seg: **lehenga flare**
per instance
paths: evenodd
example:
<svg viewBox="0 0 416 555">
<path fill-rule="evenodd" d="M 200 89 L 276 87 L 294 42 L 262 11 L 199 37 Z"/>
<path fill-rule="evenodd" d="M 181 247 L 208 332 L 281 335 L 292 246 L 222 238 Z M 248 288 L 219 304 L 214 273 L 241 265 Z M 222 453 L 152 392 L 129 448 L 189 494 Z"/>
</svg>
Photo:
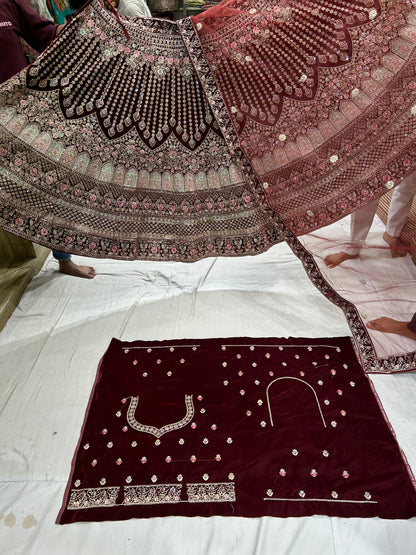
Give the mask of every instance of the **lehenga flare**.
<svg viewBox="0 0 416 555">
<path fill-rule="evenodd" d="M 410 0 L 229 0 L 202 14 L 176 23 L 157 19 L 117 18 L 93 0 L 65 29 L 46 51 L 30 66 L 0 87 L 0 226 L 17 235 L 58 250 L 95 257 L 192 261 L 209 256 L 234 256 L 260 253 L 290 234 L 299 235 L 331 223 L 376 198 L 416 169 L 416 75 L 416 13 Z"/>
</svg>

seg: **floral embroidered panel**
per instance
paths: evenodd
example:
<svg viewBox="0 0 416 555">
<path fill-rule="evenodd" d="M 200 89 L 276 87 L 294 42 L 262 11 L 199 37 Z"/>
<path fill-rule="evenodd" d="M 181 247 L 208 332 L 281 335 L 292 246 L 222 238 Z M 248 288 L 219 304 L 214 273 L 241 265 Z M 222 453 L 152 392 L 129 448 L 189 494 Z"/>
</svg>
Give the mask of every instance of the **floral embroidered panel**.
<svg viewBox="0 0 416 555">
<path fill-rule="evenodd" d="M 193 261 L 208 256 L 233 256 L 261 253 L 282 239 L 272 212 L 267 205 L 264 191 L 241 151 L 230 149 L 213 114 L 176 24 L 149 18 L 122 21 L 129 39 L 117 19 L 97 2 L 92 2 L 65 29 L 52 45 L 29 67 L 0 87 L 0 225 L 10 232 L 55 249 L 87 256 L 113 258 Z"/>
<path fill-rule="evenodd" d="M 317 514 L 345 517 L 409 518 L 416 515 L 415 481 L 385 419 L 369 382 L 359 365 L 349 338 L 315 339 L 232 338 L 227 339 L 181 340 L 124 343 L 113 339 L 99 366 L 58 522 L 118 520 L 172 515 L 195 516 L 303 516 Z"/>
<path fill-rule="evenodd" d="M 214 8 L 192 18 L 205 59 L 197 59 L 203 69 L 205 62 L 214 76 L 241 145 L 265 190 L 269 204 L 285 221 L 294 234 L 300 235 L 329 224 L 382 195 L 416 169 L 415 149 L 416 111 L 416 39 L 414 2 L 410 0 L 225 0 Z M 189 39 L 194 51 L 196 41 Z"/>
</svg>

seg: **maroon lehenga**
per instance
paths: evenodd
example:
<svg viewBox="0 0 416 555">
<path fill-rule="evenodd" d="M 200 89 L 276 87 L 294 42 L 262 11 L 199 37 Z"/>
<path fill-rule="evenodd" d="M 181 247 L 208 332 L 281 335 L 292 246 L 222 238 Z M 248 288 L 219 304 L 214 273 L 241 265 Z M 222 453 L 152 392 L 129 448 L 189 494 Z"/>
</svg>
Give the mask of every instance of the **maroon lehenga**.
<svg viewBox="0 0 416 555">
<path fill-rule="evenodd" d="M 416 100 L 414 11 L 409 0 L 290 0 L 227 1 L 201 15 L 175 23 L 153 19 L 117 19 L 93 0 L 34 64 L 0 87 L 0 225 L 10 232 L 59 250 L 96 257 L 191 261 L 208 256 L 233 256 L 259 253 L 292 234 L 299 235 L 333 222 L 383 193 L 416 168 L 415 131 Z"/>
</svg>

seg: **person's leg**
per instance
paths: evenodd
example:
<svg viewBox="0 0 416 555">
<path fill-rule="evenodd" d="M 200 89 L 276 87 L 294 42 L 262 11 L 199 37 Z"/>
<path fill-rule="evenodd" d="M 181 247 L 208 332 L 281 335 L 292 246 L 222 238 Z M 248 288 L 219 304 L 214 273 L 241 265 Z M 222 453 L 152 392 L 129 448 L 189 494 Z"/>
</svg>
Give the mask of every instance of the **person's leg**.
<svg viewBox="0 0 416 555">
<path fill-rule="evenodd" d="M 93 279 L 96 274 L 94 268 L 92 267 L 77 265 L 73 262 L 70 254 L 59 251 L 53 250 L 52 252 L 53 256 L 59 263 L 59 270 L 61 273 L 78 277 L 89 279 Z"/>
<path fill-rule="evenodd" d="M 388 234 L 394 237 L 399 237 L 403 228 L 406 219 L 411 207 L 414 195 L 416 194 L 416 172 L 409 176 L 400 184 L 394 189 L 391 203 L 388 214 L 388 218 L 386 226 L 386 230 Z"/>
<path fill-rule="evenodd" d="M 408 177 L 399 185 L 394 190 L 388 214 L 388 218 L 386 226 L 386 230 L 382 238 L 390 245 L 392 257 L 403 256 L 407 254 L 408 248 L 400 240 L 400 235 L 412 205 L 413 198 L 416 193 L 416 172 Z"/>
<path fill-rule="evenodd" d="M 353 213 L 351 215 L 350 231 L 351 239 L 350 243 L 343 251 L 329 255 L 324 260 L 325 264 L 330 268 L 334 268 L 343 262 L 348 259 L 357 258 L 371 226 L 378 206 L 378 199 L 357 210 Z"/>
<path fill-rule="evenodd" d="M 416 334 L 416 313 L 415 313 L 412 318 L 410 322 L 407 323 L 407 326 L 410 331 L 415 334 Z"/>
<path fill-rule="evenodd" d="M 60 251 L 52 250 L 52 254 L 55 259 L 60 262 L 63 261 L 67 261 L 71 259 L 71 254 L 65 253 Z"/>
</svg>

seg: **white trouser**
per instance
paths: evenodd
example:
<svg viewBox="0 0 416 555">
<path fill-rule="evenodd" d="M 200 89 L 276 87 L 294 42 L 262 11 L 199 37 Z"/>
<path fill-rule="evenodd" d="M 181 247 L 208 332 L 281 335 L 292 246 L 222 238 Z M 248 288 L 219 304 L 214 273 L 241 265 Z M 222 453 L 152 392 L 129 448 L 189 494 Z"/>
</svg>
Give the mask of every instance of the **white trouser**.
<svg viewBox="0 0 416 555">
<path fill-rule="evenodd" d="M 406 220 L 408 214 L 412 205 L 413 198 L 416 193 L 416 172 L 409 176 L 399 185 L 395 188 L 389 209 L 386 230 L 388 234 L 394 237 L 399 237 Z M 344 249 L 346 253 L 354 255 L 358 254 L 367 236 L 373 221 L 378 205 L 378 199 L 359 209 L 352 214 L 350 227 L 351 239 L 349 246 Z"/>
<path fill-rule="evenodd" d="M 147 4 L 146 0 L 120 0 L 119 5 L 117 9 L 119 15 L 135 17 L 151 17 L 151 13 Z"/>
<path fill-rule="evenodd" d="M 401 232 L 405 223 L 408 214 L 411 208 L 414 195 L 416 194 L 416 173 L 413 173 L 394 189 L 391 203 L 388 214 L 388 218 L 386 226 L 386 230 L 388 234 L 394 237 L 400 237 Z"/>
</svg>

